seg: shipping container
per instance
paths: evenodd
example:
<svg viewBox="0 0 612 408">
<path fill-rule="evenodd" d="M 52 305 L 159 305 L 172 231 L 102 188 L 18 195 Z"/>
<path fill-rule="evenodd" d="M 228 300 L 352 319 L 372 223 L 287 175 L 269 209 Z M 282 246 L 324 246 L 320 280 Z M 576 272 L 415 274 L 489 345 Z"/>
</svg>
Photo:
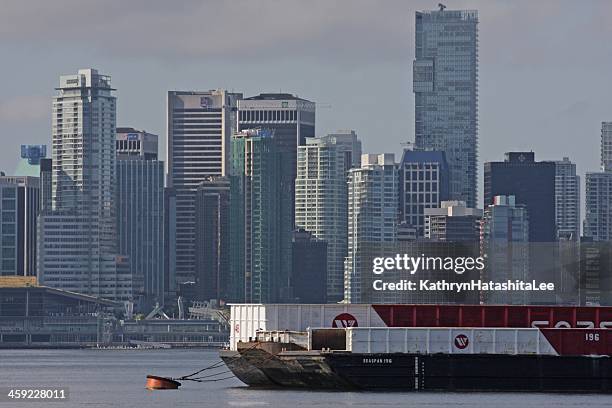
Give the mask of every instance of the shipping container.
<svg viewBox="0 0 612 408">
<path fill-rule="evenodd" d="M 245 342 L 255 338 L 257 331 L 287 330 L 294 331 L 304 331 L 310 327 L 330 328 L 357 327 L 459 327 L 482 328 L 582 328 L 606 329 L 612 328 L 612 307 L 518 306 L 492 305 L 407 305 L 334 304 L 231 304 L 231 319 L 230 348 L 235 351 L 237 342 Z"/>
<path fill-rule="evenodd" d="M 346 333 L 346 350 L 355 353 L 399 353 L 432 354 L 442 353 L 453 354 L 508 354 L 515 355 L 522 354 L 557 355 L 556 351 L 539 329 L 523 328 L 475 328 L 471 329 L 447 328 L 347 328 Z"/>
</svg>

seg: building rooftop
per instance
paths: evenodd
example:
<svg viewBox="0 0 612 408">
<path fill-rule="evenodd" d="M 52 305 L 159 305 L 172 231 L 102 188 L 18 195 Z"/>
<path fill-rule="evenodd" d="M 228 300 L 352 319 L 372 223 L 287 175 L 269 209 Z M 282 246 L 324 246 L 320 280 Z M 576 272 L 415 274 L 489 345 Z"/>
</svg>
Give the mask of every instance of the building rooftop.
<svg viewBox="0 0 612 408">
<path fill-rule="evenodd" d="M 244 99 L 246 100 L 296 100 L 310 102 L 310 101 L 288 93 L 263 93 L 250 97 Z"/>
</svg>

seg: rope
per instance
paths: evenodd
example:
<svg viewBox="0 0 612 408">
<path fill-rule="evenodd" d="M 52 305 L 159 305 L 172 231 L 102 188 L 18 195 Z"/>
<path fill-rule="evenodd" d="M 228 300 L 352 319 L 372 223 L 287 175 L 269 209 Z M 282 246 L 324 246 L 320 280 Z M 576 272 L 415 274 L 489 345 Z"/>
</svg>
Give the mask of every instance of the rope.
<svg viewBox="0 0 612 408">
<path fill-rule="evenodd" d="M 197 378 L 206 378 L 209 376 L 199 377 L 193 378 L 194 376 L 203 372 L 207 370 L 218 368 L 225 363 L 221 360 L 211 365 L 206 367 L 205 367 L 193 373 L 176 378 L 170 378 L 173 380 L 181 380 L 186 381 L 190 380 L 194 381 L 198 381 Z M 250 350 L 257 347 L 259 343 L 255 343 L 255 344 L 247 349 L 245 350 Z M 227 370 L 226 372 L 231 372 L 231 370 Z M 216 376 L 214 374 L 209 377 Z M 230 378 L 232 377 L 227 377 Z M 202 382 L 204 381 L 199 381 Z"/>
</svg>

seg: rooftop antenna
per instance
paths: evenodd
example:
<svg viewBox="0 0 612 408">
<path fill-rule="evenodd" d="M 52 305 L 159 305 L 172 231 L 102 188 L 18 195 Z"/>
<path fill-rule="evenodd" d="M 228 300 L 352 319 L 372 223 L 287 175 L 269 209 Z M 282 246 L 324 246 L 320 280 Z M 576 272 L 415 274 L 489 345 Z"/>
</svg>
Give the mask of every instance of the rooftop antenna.
<svg viewBox="0 0 612 408">
<path fill-rule="evenodd" d="M 439 3 L 438 6 L 440 10 L 440 11 L 444 11 L 444 8 L 445 10 L 447 6 L 441 3 Z"/>
</svg>

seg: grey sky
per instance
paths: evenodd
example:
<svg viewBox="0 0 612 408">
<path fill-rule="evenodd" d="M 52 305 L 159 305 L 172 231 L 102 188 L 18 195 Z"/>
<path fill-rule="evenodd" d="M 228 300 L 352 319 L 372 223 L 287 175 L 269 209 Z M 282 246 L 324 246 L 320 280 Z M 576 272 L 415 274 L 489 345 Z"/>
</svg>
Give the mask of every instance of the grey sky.
<svg viewBox="0 0 612 408">
<path fill-rule="evenodd" d="M 165 131 L 165 92 L 170 89 L 199 90 L 226 88 L 250 96 L 261 92 L 282 90 L 322 103 L 317 112 L 317 133 L 322 134 L 338 129 L 354 128 L 362 140 L 366 152 L 393 152 L 400 156 L 402 142 L 413 139 L 413 98 L 411 80 L 414 39 L 414 11 L 436 8 L 438 1 L 350 0 L 293 1 L 285 0 L 182 1 L 142 0 L 124 1 L 42 0 L 3 0 L 0 16 L 0 73 L 2 80 L 0 95 L 0 168 L 11 174 L 17 165 L 20 143 L 50 143 L 51 99 L 60 74 L 75 73 L 78 68 L 94 67 L 111 76 L 118 95 L 118 125 L 137 127 L 158 134 L 163 143 Z M 578 164 L 580 173 L 599 169 L 600 121 L 612 119 L 612 1 L 455 1 L 447 0 L 448 9 L 479 9 L 480 67 L 479 100 L 480 133 L 480 170 L 484 161 L 502 159 L 504 151 L 523 149 L 536 151 L 536 159 L 559 159 L 567 155 Z"/>
</svg>

